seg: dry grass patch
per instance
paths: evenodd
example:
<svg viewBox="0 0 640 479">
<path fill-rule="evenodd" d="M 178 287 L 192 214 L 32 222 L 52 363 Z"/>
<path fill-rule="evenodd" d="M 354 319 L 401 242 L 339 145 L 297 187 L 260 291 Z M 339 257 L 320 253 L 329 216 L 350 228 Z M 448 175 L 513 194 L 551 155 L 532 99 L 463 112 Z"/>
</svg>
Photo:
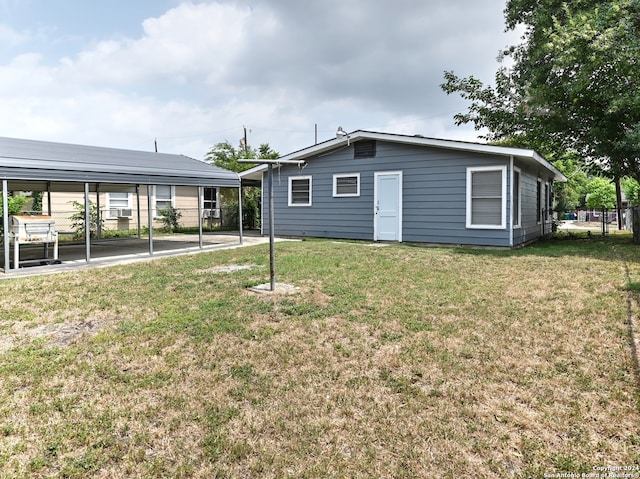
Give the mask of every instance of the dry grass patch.
<svg viewBox="0 0 640 479">
<path fill-rule="evenodd" d="M 628 328 L 629 314 L 638 315 L 637 302 L 627 300 L 639 293 L 640 265 L 637 248 L 620 238 L 610 242 L 544 243 L 515 252 L 424 249 L 400 245 L 371 249 L 365 245 L 312 241 L 278 245 L 278 280 L 300 287 L 295 295 L 255 295 L 246 288 L 264 282 L 267 247 L 242 248 L 61 276 L 55 285 L 40 277 L 1 282 L 0 330 L 10 335 L 15 326 L 50 332 L 56 323 L 79 326 L 88 318 L 105 318 L 100 328 L 56 345 L 43 338 L 15 343 L 0 354 L 0 477 L 318 477 L 542 477 L 544 473 L 591 472 L 594 466 L 633 464 L 640 462 L 639 392 Z M 46 306 L 31 304 L 27 299 L 34 290 L 54 299 Z M 250 265 L 257 267 L 225 271 L 225 265 Z"/>
</svg>

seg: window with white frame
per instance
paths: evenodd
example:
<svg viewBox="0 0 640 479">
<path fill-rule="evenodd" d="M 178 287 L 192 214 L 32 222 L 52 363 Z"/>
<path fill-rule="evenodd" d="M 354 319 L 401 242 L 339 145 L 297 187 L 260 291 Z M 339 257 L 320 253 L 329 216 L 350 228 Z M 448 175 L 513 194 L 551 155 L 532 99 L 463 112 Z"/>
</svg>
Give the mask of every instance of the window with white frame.
<svg viewBox="0 0 640 479">
<path fill-rule="evenodd" d="M 174 204 L 174 190 L 173 186 L 169 185 L 156 185 L 154 193 L 154 201 L 155 215 L 157 216 L 161 210 L 165 210 L 171 208 Z"/>
<path fill-rule="evenodd" d="M 218 208 L 218 189 L 214 187 L 204 187 L 202 195 L 202 204 L 203 218 L 210 219 L 216 218 L 220 218 L 220 211 Z"/>
<path fill-rule="evenodd" d="M 513 187 L 512 199 L 513 197 L 512 206 L 512 223 L 513 227 L 520 227 L 521 225 L 521 170 L 517 168 L 514 168 L 513 175 L 513 182 L 512 189 Z"/>
<path fill-rule="evenodd" d="M 130 217 L 132 216 L 131 203 L 131 197 L 130 193 L 122 192 L 110 192 L 106 194 L 107 218 L 113 218 Z"/>
<path fill-rule="evenodd" d="M 466 224 L 467 228 L 490 229 L 504 229 L 506 225 L 505 215 L 506 207 L 506 166 L 499 166 L 495 167 L 471 167 L 467 169 L 467 205 Z"/>
<path fill-rule="evenodd" d="M 360 196 L 360 174 L 333 174 L 333 197 L 355 197 Z"/>
<path fill-rule="evenodd" d="M 295 177 L 289 177 L 288 206 L 312 206 L 312 176 L 297 176 Z"/>
</svg>

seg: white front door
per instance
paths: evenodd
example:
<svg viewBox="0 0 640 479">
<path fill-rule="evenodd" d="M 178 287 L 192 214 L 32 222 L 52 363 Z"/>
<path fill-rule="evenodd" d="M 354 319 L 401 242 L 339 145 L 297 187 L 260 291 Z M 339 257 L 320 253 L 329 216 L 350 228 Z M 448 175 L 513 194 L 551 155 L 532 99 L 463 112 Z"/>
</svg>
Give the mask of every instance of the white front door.
<svg viewBox="0 0 640 479">
<path fill-rule="evenodd" d="M 374 205 L 374 241 L 402 241 L 402 172 L 375 172 Z"/>
</svg>

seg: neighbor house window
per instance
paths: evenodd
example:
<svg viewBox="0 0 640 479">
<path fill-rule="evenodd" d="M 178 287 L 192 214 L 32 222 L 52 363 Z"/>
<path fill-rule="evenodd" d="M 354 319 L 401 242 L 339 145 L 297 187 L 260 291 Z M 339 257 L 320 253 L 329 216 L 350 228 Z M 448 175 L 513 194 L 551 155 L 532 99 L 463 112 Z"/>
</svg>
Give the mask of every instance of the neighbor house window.
<svg viewBox="0 0 640 479">
<path fill-rule="evenodd" d="M 160 211 L 170 209 L 174 204 L 174 188 L 169 185 L 155 185 L 155 201 L 154 205 L 155 209 L 155 214 L 158 215 Z"/>
<path fill-rule="evenodd" d="M 467 228 L 500 229 L 505 229 L 506 193 L 506 166 L 500 167 L 476 167 L 467 169 L 467 217 L 466 224 Z"/>
<path fill-rule="evenodd" d="M 520 202 L 521 194 L 521 172 L 518 168 L 514 168 L 513 175 L 513 184 L 512 219 L 512 223 L 513 227 L 521 227 L 521 200 Z"/>
<path fill-rule="evenodd" d="M 202 202 L 203 218 L 209 219 L 216 218 L 220 218 L 220 211 L 218 208 L 218 192 L 217 188 L 210 187 L 203 188 Z"/>
<path fill-rule="evenodd" d="M 289 183 L 288 206 L 311 206 L 312 202 L 312 180 L 311 176 L 300 176 L 296 177 L 289 177 Z"/>
<path fill-rule="evenodd" d="M 132 214 L 130 198 L 130 194 L 125 192 L 112 192 L 106 194 L 107 204 L 107 218 L 131 217 Z"/>
<path fill-rule="evenodd" d="M 353 197 L 360 196 L 360 173 L 356 174 L 335 174 L 333 177 L 333 197 Z"/>
</svg>

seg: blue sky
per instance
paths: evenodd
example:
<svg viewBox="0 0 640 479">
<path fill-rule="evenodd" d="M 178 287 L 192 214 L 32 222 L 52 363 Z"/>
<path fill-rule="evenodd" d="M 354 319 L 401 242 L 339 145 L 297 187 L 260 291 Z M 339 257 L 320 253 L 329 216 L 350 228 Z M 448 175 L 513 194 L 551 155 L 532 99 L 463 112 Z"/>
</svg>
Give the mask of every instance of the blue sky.
<svg viewBox="0 0 640 479">
<path fill-rule="evenodd" d="M 319 142 L 333 137 L 339 125 L 348 130 L 363 129 L 475 141 L 477 134 L 471 127 L 455 127 L 452 116 L 467 105 L 456 96 L 446 96 L 439 87 L 444 69 L 490 81 L 499 65 L 496 60 L 499 50 L 518 41 L 517 33 L 504 33 L 503 1 L 451 0 L 265 0 L 206 1 L 156 0 L 0 0 L 0 136 L 148 150 L 153 148 L 155 138 L 160 151 L 184 154 L 201 160 L 215 143 L 227 140 L 236 145 L 247 127 L 249 144 L 269 143 L 281 155 L 314 144 L 316 124 Z"/>
</svg>

